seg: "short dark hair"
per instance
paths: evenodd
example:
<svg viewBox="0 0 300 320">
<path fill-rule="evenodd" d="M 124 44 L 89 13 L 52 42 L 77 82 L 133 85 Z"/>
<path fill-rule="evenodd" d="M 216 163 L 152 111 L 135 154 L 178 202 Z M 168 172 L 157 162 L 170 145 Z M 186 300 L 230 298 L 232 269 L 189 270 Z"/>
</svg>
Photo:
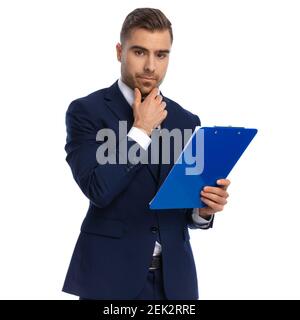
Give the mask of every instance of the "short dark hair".
<svg viewBox="0 0 300 320">
<path fill-rule="evenodd" d="M 128 14 L 124 20 L 120 34 L 120 40 L 122 44 L 127 40 L 130 36 L 131 31 L 136 28 L 142 28 L 150 31 L 154 31 L 158 30 L 161 31 L 165 30 L 169 30 L 170 35 L 172 44 L 173 40 L 173 34 L 172 30 L 171 23 L 168 19 L 163 12 L 158 9 L 150 8 L 137 8 Z"/>
</svg>

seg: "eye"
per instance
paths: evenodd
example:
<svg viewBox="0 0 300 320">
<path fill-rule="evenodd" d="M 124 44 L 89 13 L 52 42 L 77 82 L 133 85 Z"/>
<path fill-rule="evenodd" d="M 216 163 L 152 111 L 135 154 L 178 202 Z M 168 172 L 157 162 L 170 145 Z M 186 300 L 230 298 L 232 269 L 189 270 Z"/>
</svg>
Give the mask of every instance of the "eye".
<svg viewBox="0 0 300 320">
<path fill-rule="evenodd" d="M 141 56 L 143 53 L 143 51 L 141 50 L 136 50 L 134 51 L 137 56 Z"/>
<path fill-rule="evenodd" d="M 162 59 L 166 57 L 166 54 L 162 53 L 158 53 L 157 57 L 158 56 L 161 60 Z"/>
</svg>

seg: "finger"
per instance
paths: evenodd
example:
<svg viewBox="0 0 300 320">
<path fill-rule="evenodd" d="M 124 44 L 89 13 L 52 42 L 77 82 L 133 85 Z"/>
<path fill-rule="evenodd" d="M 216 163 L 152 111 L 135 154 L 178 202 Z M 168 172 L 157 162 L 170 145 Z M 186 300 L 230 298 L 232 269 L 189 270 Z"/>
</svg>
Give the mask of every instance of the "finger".
<svg viewBox="0 0 300 320">
<path fill-rule="evenodd" d="M 216 212 L 224 210 L 223 209 L 223 205 L 217 204 L 215 202 L 203 197 L 201 197 L 202 202 L 205 203 L 205 204 Z"/>
<path fill-rule="evenodd" d="M 159 102 L 161 102 L 163 99 L 164 98 L 160 95 L 158 95 L 154 98 Z"/>
<path fill-rule="evenodd" d="M 208 187 L 204 187 L 202 191 L 209 193 L 212 193 L 217 195 L 221 197 L 228 198 L 229 196 L 228 192 L 224 189 L 221 187 L 214 187 L 206 186 Z"/>
<path fill-rule="evenodd" d="M 160 124 L 161 126 L 161 124 L 167 116 L 168 113 L 165 109 L 161 114 L 161 115 L 158 122 L 155 124 L 155 127 L 158 127 Z"/>
<path fill-rule="evenodd" d="M 135 88 L 134 91 L 134 104 L 137 105 L 135 106 L 140 105 L 142 96 L 141 97 L 141 93 L 139 89 L 137 88 Z"/>
<path fill-rule="evenodd" d="M 164 110 L 166 106 L 166 102 L 164 101 L 160 104 L 161 110 Z"/>
<path fill-rule="evenodd" d="M 150 92 L 148 96 L 150 98 L 154 98 L 152 99 L 157 98 L 155 97 L 159 94 L 159 90 L 156 86 L 155 88 L 153 88 L 151 92 Z"/>
<path fill-rule="evenodd" d="M 227 202 L 226 198 L 212 193 L 208 193 L 203 191 L 201 191 L 201 196 L 211 200 L 218 204 L 225 205 Z"/>
<path fill-rule="evenodd" d="M 227 189 L 230 184 L 231 183 L 229 179 L 219 179 L 218 181 L 217 179 L 217 184 L 221 186 L 223 186 L 221 187 L 225 190 L 227 190 Z"/>
<path fill-rule="evenodd" d="M 167 116 L 168 113 L 167 110 L 164 110 L 162 114 L 162 118 L 163 116 L 162 120 L 164 120 Z"/>
</svg>

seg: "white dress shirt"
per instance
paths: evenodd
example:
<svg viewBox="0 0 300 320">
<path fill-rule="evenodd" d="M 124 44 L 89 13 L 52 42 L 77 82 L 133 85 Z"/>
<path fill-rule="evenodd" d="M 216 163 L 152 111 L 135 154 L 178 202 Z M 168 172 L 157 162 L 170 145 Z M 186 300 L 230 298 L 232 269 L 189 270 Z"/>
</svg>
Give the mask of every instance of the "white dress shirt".
<svg viewBox="0 0 300 320">
<path fill-rule="evenodd" d="M 132 127 L 129 131 L 127 135 L 129 137 L 133 140 L 137 142 L 144 150 L 147 150 L 151 142 L 151 138 L 142 130 L 136 127 Z M 118 81 L 118 85 L 123 95 L 130 106 L 132 107 L 134 100 L 134 91 L 122 81 L 121 77 Z M 211 222 L 213 217 L 212 215 L 209 221 L 199 216 L 198 208 L 194 208 L 192 218 L 196 226 L 200 228 L 205 227 Z M 156 241 L 154 250 L 153 255 L 157 255 L 161 254 L 161 244 Z M 160 129 L 160 124 L 157 128 Z M 160 90 L 159 93 L 160 95 Z"/>
</svg>

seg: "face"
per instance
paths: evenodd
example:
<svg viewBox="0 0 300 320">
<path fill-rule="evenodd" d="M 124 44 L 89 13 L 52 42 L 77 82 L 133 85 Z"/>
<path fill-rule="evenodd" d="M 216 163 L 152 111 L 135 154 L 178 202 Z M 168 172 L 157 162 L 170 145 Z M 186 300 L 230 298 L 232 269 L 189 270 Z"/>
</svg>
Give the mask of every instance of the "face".
<svg viewBox="0 0 300 320">
<path fill-rule="evenodd" d="M 141 91 L 142 96 L 145 96 L 149 94 L 153 88 L 158 87 L 162 83 L 166 73 L 168 65 L 171 46 L 171 38 L 168 30 L 151 32 L 141 28 L 136 28 L 131 31 L 131 35 L 122 46 L 119 42 L 116 46 L 118 62 L 119 60 L 121 63 L 121 74 L 123 82 L 133 89 L 136 87 Z"/>
</svg>

